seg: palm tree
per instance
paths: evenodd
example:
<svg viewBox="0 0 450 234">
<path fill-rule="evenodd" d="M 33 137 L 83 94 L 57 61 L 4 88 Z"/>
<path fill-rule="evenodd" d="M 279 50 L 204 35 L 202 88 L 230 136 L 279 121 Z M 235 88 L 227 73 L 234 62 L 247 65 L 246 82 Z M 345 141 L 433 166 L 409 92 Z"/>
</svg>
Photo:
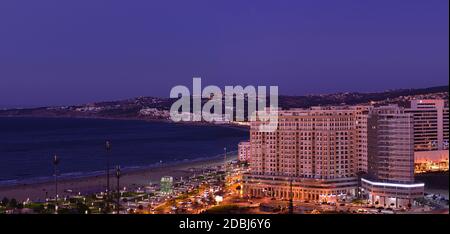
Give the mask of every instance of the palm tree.
<svg viewBox="0 0 450 234">
<path fill-rule="evenodd" d="M 6 206 L 5 207 L 9 204 L 9 199 L 6 197 L 4 197 L 1 202 L 2 206 Z"/>
</svg>

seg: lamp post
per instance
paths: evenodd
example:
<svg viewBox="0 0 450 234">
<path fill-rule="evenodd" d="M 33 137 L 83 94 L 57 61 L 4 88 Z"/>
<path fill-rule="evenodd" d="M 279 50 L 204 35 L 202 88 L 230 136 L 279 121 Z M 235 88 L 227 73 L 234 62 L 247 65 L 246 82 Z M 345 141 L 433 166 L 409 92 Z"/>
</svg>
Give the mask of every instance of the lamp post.
<svg viewBox="0 0 450 234">
<path fill-rule="evenodd" d="M 289 187 L 290 185 L 289 196 L 289 211 L 288 209 L 289 214 L 293 214 L 293 189 L 292 178 L 290 181 Z"/>
<path fill-rule="evenodd" d="M 117 214 L 119 214 L 120 210 L 120 179 L 121 173 L 120 166 L 116 166 L 116 170 L 117 186 Z"/>
<path fill-rule="evenodd" d="M 110 187 L 110 182 L 109 178 L 110 174 L 109 169 L 110 165 L 109 158 L 109 153 L 111 150 L 111 145 L 110 141 L 107 140 L 105 143 L 106 157 L 106 164 L 107 162 L 106 173 L 107 181 L 105 199 L 106 197 L 106 208 L 108 208 L 108 203 Z"/>
<path fill-rule="evenodd" d="M 53 162 L 54 167 L 55 185 L 55 213 L 57 213 L 58 207 L 58 170 L 57 166 L 58 166 L 60 160 L 57 155 L 54 155 Z"/>
</svg>

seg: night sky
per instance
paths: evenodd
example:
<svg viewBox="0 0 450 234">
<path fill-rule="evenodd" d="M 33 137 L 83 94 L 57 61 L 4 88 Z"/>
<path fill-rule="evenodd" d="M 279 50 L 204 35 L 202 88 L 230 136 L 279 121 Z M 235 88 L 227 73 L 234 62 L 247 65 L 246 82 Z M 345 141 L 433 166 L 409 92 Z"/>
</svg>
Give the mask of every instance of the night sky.
<svg viewBox="0 0 450 234">
<path fill-rule="evenodd" d="M 0 0 L 0 107 L 72 104 L 145 96 L 168 97 L 171 87 L 180 84 L 191 85 L 193 76 L 202 76 L 204 84 L 225 85 L 278 85 L 281 94 L 298 95 L 352 91 L 382 91 L 387 89 L 428 87 L 448 84 L 449 62 L 448 0 L 371 0 L 367 1 L 323 0 L 264 1 L 260 0 L 212 0 L 116 1 L 78 0 L 74 1 L 48 0 Z"/>
</svg>

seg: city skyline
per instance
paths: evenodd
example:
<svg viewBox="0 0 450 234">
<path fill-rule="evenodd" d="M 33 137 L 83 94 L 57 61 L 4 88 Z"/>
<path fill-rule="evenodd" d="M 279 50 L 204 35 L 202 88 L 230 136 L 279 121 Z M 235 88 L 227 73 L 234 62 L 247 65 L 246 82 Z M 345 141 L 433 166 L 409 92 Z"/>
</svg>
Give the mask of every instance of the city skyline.
<svg viewBox="0 0 450 234">
<path fill-rule="evenodd" d="M 202 1 L 188 2 L 138 2 L 123 4 L 116 2 L 107 3 L 78 1 L 74 3 L 42 1 L 23 4 L 15 2 L 0 2 L 0 27 L 4 32 L 0 42 L 0 106 L 30 106 L 66 105 L 122 99 L 139 96 L 167 97 L 171 88 L 176 85 L 188 85 L 193 76 L 203 77 L 206 85 L 279 85 L 281 94 L 296 95 L 342 92 L 374 92 L 388 89 L 429 87 L 448 84 L 448 1 L 409 1 L 407 6 L 400 2 L 379 1 L 372 3 L 353 1 L 336 2 L 332 1 L 286 1 L 278 3 L 264 1 L 252 2 L 231 2 L 214 4 Z"/>
<path fill-rule="evenodd" d="M 0 222 L 18 214 L 146 215 L 153 218 L 143 224 L 152 230 L 159 226 L 166 230 L 267 230 L 280 227 L 303 227 L 298 218 L 277 220 L 279 215 L 356 214 L 349 225 L 342 223 L 325 225 L 352 228 L 359 214 L 449 214 L 449 0 L 373 1 L 347 0 L 245 0 L 216 1 L 206 0 L 137 0 L 128 2 L 119 0 L 25 1 L 0 1 L 0 201 Z M 416 227 L 411 220 L 405 225 L 395 222 L 391 224 L 375 221 L 383 226 Z M 174 215 L 162 223 L 156 217 Z M 317 229 L 320 223 L 307 221 Z"/>
</svg>

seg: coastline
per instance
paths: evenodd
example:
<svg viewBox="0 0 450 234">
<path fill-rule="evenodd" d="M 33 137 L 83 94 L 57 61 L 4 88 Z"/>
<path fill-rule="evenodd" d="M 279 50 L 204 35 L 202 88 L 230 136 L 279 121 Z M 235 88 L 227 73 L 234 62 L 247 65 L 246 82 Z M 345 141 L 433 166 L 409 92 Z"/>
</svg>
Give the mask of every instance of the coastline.
<svg viewBox="0 0 450 234">
<path fill-rule="evenodd" d="M 150 182 L 158 184 L 162 176 L 170 175 L 175 178 L 192 176 L 195 172 L 195 169 L 217 166 L 223 163 L 223 154 L 187 160 L 170 162 L 166 163 L 122 168 L 122 176 L 120 180 L 121 187 L 134 188 L 147 186 Z M 17 199 L 19 202 L 27 200 L 28 198 L 34 201 L 45 201 L 45 198 L 54 196 L 55 190 L 54 178 L 50 174 L 49 176 L 32 178 L 20 180 L 0 181 L 0 200 L 4 197 Z M 80 192 L 83 194 L 103 191 L 106 187 L 106 173 L 103 171 L 94 171 L 90 172 L 79 172 L 63 174 L 58 177 L 58 194 L 62 197 L 70 195 L 74 195 Z M 178 123 L 163 119 L 118 118 L 99 117 L 89 116 L 38 116 L 34 115 L 26 116 L 4 116 L 0 115 L 0 118 L 46 118 L 51 119 L 55 118 L 64 119 L 93 119 L 106 120 L 129 121 L 155 122 L 179 125 L 213 126 L 237 129 L 243 131 L 249 131 L 246 126 L 230 124 L 218 124 L 199 122 L 186 122 Z M 115 170 L 112 166 L 110 169 L 111 190 L 115 190 L 116 185 Z M 228 160 L 237 159 L 236 152 L 230 152 Z M 72 190 L 72 194 L 65 191 L 69 189 Z"/>
<path fill-rule="evenodd" d="M 0 113 L 0 118 L 40 118 L 59 119 L 57 118 L 64 119 L 89 119 L 106 120 L 129 121 L 138 121 L 154 123 L 163 123 L 179 125 L 205 126 L 214 126 L 230 128 L 241 130 L 245 131 L 250 129 L 250 127 L 245 125 L 226 123 L 219 124 L 202 121 L 192 121 L 174 122 L 168 119 L 158 119 L 130 117 L 129 118 L 125 117 L 117 117 L 95 116 L 86 116 L 78 115 L 80 116 L 60 115 L 1 115 Z"/>
<path fill-rule="evenodd" d="M 188 177 L 196 174 L 197 170 L 219 166 L 224 163 L 223 157 L 213 157 L 204 159 L 182 162 L 154 167 L 141 168 L 122 171 L 122 175 L 120 179 L 120 184 L 121 188 L 125 187 L 130 190 L 140 187 L 142 188 L 151 184 L 159 183 L 162 176 L 171 176 L 175 179 Z M 17 199 L 20 202 L 29 199 L 33 201 L 45 201 L 46 197 L 50 197 L 54 196 L 55 190 L 55 183 L 52 181 L 45 181 L 47 182 L 24 183 L 0 186 L 0 200 L 4 197 Z M 58 193 L 60 197 L 75 195 L 80 192 L 83 194 L 89 194 L 103 191 L 106 186 L 106 174 L 74 178 L 69 178 L 58 180 Z M 115 171 L 111 169 L 110 184 L 112 190 L 116 190 L 116 179 L 114 175 Z M 235 160 L 238 157 L 234 154 L 227 157 L 227 161 Z M 67 192 L 68 188 L 73 192 Z"/>
</svg>

